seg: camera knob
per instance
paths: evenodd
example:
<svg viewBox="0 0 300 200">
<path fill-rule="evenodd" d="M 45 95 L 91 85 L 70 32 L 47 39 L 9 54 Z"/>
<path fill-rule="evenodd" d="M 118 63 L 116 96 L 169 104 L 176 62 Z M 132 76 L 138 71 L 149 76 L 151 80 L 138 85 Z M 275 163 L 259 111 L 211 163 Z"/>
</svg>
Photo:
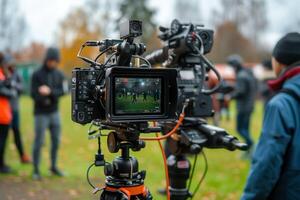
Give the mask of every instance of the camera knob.
<svg viewBox="0 0 300 200">
<path fill-rule="evenodd" d="M 106 176 L 112 176 L 113 174 L 113 167 L 111 163 L 105 163 L 104 170 L 105 177 Z"/>
<path fill-rule="evenodd" d="M 190 152 L 194 154 L 200 153 L 202 149 L 200 145 L 196 144 L 194 144 L 190 146 Z"/>
</svg>

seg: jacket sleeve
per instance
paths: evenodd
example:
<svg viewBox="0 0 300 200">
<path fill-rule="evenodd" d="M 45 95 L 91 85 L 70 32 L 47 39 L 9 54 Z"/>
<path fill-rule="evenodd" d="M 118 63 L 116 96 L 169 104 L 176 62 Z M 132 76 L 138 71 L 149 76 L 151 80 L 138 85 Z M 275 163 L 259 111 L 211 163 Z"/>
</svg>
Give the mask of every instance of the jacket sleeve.
<svg viewBox="0 0 300 200">
<path fill-rule="evenodd" d="M 247 95 L 247 81 L 246 77 L 239 76 L 241 77 L 237 77 L 237 79 L 234 92 L 233 91 L 232 98 L 233 98 L 237 99 L 246 95 Z"/>
<path fill-rule="evenodd" d="M 250 172 L 245 189 L 244 188 L 244 193 L 241 199 L 244 200 L 254 200 L 259 199 L 263 200 L 268 198 L 278 180 L 280 176 L 281 170 L 283 163 L 284 156 L 286 152 L 288 146 L 291 139 L 291 130 L 288 125 L 291 121 L 288 117 L 287 110 L 286 106 L 283 105 L 282 101 L 270 101 L 266 108 L 263 125 L 261 137 L 258 144 L 254 155 Z"/>
<path fill-rule="evenodd" d="M 16 78 L 15 89 L 17 90 L 18 94 L 21 94 L 23 91 L 23 81 L 21 76 L 18 72 L 14 72 L 18 74 L 16 74 Z"/>
<path fill-rule="evenodd" d="M 30 93 L 31 91 L 31 97 L 36 101 L 43 101 L 44 97 L 40 95 L 38 89 L 41 85 L 41 83 L 40 83 L 36 72 L 34 73 L 33 74 L 31 80 L 31 88 Z"/>
<path fill-rule="evenodd" d="M 51 93 L 50 95 L 55 98 L 57 98 L 63 95 L 64 95 L 64 90 L 63 86 L 65 78 L 62 72 L 59 72 L 59 83 L 55 86 L 57 87 L 51 88 Z"/>
<path fill-rule="evenodd" d="M 16 95 L 15 91 L 11 89 L 8 87 L 7 88 L 7 84 L 6 81 L 0 80 L 0 96 L 4 96 L 10 98 L 10 97 L 14 97 Z"/>
</svg>

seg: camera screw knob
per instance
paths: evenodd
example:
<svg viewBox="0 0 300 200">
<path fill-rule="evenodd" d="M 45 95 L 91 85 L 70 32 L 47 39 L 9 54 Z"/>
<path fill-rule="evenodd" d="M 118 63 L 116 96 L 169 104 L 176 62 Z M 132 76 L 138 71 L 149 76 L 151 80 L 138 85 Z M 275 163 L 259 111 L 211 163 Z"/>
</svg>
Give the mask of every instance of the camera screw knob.
<svg viewBox="0 0 300 200">
<path fill-rule="evenodd" d="M 112 176 L 113 174 L 113 167 L 111 163 L 105 163 L 104 170 L 105 177 L 106 176 Z"/>
<path fill-rule="evenodd" d="M 196 144 L 194 144 L 190 146 L 190 151 L 195 154 L 200 153 L 202 149 L 200 145 Z"/>
</svg>

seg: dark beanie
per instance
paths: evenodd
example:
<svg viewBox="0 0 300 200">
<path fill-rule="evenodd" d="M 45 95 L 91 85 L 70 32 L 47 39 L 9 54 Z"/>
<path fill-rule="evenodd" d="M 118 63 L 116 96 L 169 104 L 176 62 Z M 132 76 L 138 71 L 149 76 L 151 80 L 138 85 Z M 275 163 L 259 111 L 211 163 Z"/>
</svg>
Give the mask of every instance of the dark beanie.
<svg viewBox="0 0 300 200">
<path fill-rule="evenodd" d="M 57 48 L 52 47 L 48 48 L 45 56 L 45 60 L 53 60 L 60 61 L 60 53 L 58 48 Z"/>
<path fill-rule="evenodd" d="M 300 34 L 296 32 L 291 32 L 293 33 L 289 33 L 280 39 L 275 46 L 272 54 L 275 59 L 282 64 L 286 65 L 290 65 L 298 61 L 300 61 Z"/>
</svg>

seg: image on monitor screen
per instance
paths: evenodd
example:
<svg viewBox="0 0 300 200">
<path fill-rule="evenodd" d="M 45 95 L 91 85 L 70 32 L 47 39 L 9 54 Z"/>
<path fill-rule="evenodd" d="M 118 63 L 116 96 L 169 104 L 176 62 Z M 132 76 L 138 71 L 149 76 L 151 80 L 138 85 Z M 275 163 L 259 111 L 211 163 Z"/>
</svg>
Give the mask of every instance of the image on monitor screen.
<svg viewBox="0 0 300 200">
<path fill-rule="evenodd" d="M 138 77 L 140 78 L 119 77 L 115 77 L 115 86 L 114 113 L 118 115 L 135 114 L 157 114 L 161 113 L 161 95 L 162 85 L 161 78 L 146 78 Z"/>
</svg>

